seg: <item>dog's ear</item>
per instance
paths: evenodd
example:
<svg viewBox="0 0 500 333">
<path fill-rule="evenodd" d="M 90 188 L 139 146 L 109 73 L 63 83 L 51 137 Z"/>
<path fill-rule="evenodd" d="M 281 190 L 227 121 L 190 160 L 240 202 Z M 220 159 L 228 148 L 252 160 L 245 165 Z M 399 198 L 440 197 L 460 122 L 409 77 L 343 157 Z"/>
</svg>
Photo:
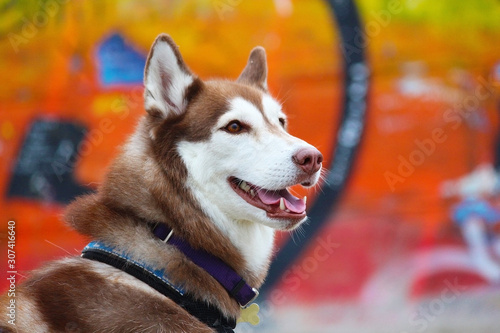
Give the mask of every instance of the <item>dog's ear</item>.
<svg viewBox="0 0 500 333">
<path fill-rule="evenodd" d="M 202 81 L 192 73 L 183 60 L 178 48 L 170 36 L 165 34 L 160 34 L 156 39 L 153 44 L 148 57 L 145 68 L 144 80 L 145 90 L 145 108 L 148 113 L 156 118 L 160 118 L 164 119 L 170 116 L 182 114 L 185 110 L 188 103 L 200 89 L 202 85 Z"/>
<path fill-rule="evenodd" d="M 243 71 L 238 78 L 237 82 L 253 85 L 267 92 L 268 89 L 267 84 L 267 68 L 266 53 L 264 47 L 256 46 L 251 52 L 246 66 Z"/>
</svg>

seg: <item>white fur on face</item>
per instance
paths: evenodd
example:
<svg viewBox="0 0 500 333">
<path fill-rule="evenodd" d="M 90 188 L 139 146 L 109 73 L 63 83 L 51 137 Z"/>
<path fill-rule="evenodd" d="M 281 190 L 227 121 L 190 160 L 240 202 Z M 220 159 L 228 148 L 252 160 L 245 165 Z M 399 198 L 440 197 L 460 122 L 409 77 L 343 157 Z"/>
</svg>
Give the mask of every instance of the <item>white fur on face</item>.
<svg viewBox="0 0 500 333">
<path fill-rule="evenodd" d="M 272 97 L 265 95 L 262 101 L 264 114 L 254 105 L 240 96 L 231 100 L 229 110 L 222 115 L 212 130 L 212 135 L 208 140 L 200 142 L 181 141 L 178 145 L 178 151 L 188 171 L 188 186 L 207 215 L 228 235 L 250 263 L 255 266 L 266 264 L 273 245 L 273 229 L 286 229 L 287 222 L 268 217 L 265 211 L 251 205 L 235 193 L 228 182 L 228 177 L 236 177 L 263 188 L 271 190 L 280 190 L 305 181 L 304 176 L 300 169 L 293 161 L 292 157 L 299 149 L 313 147 L 301 140 L 290 135 L 282 128 L 279 119 L 285 117 L 279 104 Z M 230 134 L 222 129 L 234 119 L 249 126 L 249 130 L 239 134 Z M 308 180 L 314 183 L 319 177 L 319 171 L 313 180 Z"/>
<path fill-rule="evenodd" d="M 184 99 L 184 93 L 186 89 L 193 81 L 193 76 L 185 72 L 178 64 L 178 60 L 174 52 L 171 47 L 167 42 L 160 41 L 155 44 L 145 80 L 145 106 L 146 110 L 155 108 L 161 111 L 166 118 L 171 114 L 181 114 L 187 105 Z"/>
</svg>

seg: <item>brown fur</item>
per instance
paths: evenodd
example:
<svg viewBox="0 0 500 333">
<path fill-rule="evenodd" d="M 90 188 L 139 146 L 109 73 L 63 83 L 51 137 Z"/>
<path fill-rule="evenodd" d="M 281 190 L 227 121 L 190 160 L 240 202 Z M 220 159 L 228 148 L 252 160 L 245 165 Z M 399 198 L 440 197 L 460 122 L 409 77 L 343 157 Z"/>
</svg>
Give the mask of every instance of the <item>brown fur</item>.
<svg viewBox="0 0 500 333">
<path fill-rule="evenodd" d="M 248 84 L 253 85 L 266 92 L 267 90 L 267 86 L 266 82 L 267 78 L 267 72 L 266 55 L 265 50 L 261 47 L 257 47 L 252 50 L 247 65 L 237 80 L 239 82 Z"/>
<path fill-rule="evenodd" d="M 34 299 L 44 321 L 48 324 L 50 332 L 152 332 L 178 332 L 185 331 L 185 318 L 191 316 L 167 298 L 123 285 L 106 279 L 100 274 L 95 272 L 95 268 L 86 259 L 77 259 L 56 270 L 48 271 L 41 277 L 36 275 L 22 288 L 22 294 L 28 295 Z M 211 332 L 202 323 L 191 317 L 190 327 L 197 332 Z M 162 317 L 169 320 L 158 321 Z M 109 268 L 101 264 L 105 270 Z M 128 306 L 119 306 L 124 304 Z"/>
</svg>

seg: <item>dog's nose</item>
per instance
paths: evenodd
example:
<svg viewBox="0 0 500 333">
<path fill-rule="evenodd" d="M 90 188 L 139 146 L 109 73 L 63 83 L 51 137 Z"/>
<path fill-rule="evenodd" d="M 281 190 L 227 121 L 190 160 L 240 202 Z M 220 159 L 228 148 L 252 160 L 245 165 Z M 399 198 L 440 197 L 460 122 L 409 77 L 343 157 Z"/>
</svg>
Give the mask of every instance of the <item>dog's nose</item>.
<svg viewBox="0 0 500 333">
<path fill-rule="evenodd" d="M 294 154 L 292 158 L 294 163 L 298 165 L 302 170 L 308 174 L 312 174 L 316 172 L 321 168 L 321 164 L 323 160 L 323 156 L 317 149 L 313 148 L 302 148 Z"/>
</svg>

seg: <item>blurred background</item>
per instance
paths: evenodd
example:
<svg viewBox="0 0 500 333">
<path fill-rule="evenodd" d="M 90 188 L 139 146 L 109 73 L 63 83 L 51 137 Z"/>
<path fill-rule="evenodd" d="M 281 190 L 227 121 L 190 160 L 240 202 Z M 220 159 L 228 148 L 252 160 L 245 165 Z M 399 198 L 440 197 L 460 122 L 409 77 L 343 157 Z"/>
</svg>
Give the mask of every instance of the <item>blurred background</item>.
<svg viewBox="0 0 500 333">
<path fill-rule="evenodd" d="M 160 32 L 171 34 L 192 70 L 204 79 L 215 77 L 237 78 L 251 50 L 256 44 L 266 47 L 268 58 L 270 91 L 283 102 L 290 119 L 290 132 L 318 147 L 325 156 L 326 181 L 309 196 L 309 223 L 299 231 L 278 236 L 276 257 L 260 299 L 260 325 L 239 324 L 237 332 L 496 332 L 500 331 L 500 185 L 498 173 L 500 162 L 500 2 L 496 0 L 329 0 L 216 0 L 182 1 L 173 0 L 121 1 L 46 0 L 34 1 L 0 0 L 0 254 L 0 290 L 6 290 L 8 220 L 16 223 L 16 264 L 20 277 L 49 260 L 79 253 L 88 240 L 66 227 L 61 217 L 65 205 L 78 195 L 95 190 L 124 139 L 131 133 L 143 111 L 142 102 L 143 69 L 149 47 Z"/>
</svg>

